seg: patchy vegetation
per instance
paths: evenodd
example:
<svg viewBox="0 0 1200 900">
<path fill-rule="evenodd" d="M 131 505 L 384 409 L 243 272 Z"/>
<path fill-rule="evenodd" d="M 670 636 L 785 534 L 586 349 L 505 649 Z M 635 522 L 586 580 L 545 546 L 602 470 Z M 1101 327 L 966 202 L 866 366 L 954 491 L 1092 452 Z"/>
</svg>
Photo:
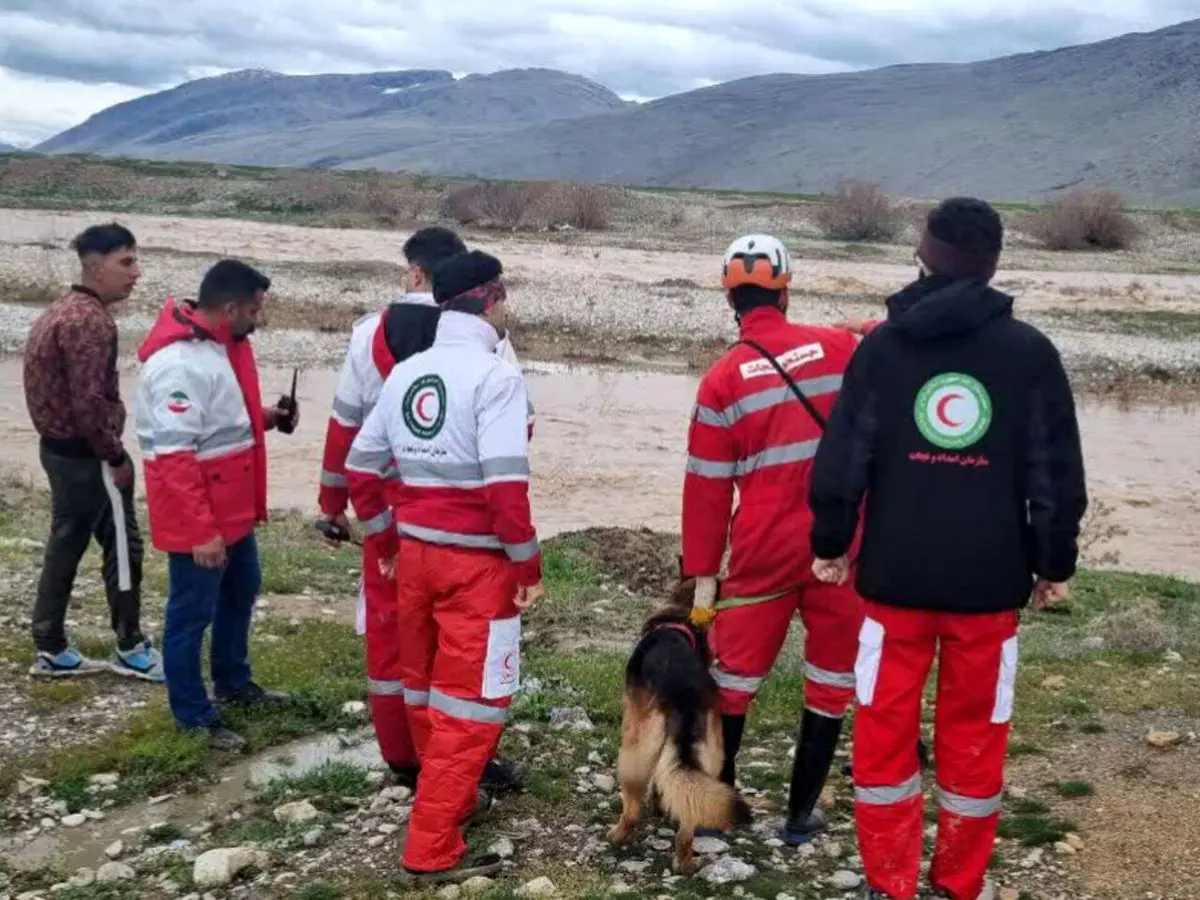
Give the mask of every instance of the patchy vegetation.
<svg viewBox="0 0 1200 900">
<path fill-rule="evenodd" d="M 1074 190 L 1055 201 L 1033 218 L 1032 231 L 1049 250 L 1064 251 L 1099 250 L 1117 251 L 1130 249 L 1138 238 L 1139 232 L 1123 198 L 1112 191 L 1092 191 Z"/>
<path fill-rule="evenodd" d="M 831 198 L 822 206 L 817 214 L 817 221 L 827 239 L 837 241 L 866 242 L 885 242 L 893 240 L 897 235 L 900 225 L 898 214 L 890 199 L 877 184 L 857 180 L 844 182 Z"/>
</svg>

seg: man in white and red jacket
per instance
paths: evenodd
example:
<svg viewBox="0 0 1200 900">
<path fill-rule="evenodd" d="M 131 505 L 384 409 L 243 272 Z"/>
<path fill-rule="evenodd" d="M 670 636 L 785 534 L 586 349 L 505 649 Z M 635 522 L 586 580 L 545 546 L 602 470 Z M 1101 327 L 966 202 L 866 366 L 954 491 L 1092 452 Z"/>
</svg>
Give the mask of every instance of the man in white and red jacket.
<svg viewBox="0 0 1200 900">
<path fill-rule="evenodd" d="M 502 862 L 494 856 L 468 860 L 462 832 L 478 801 L 481 777 L 500 740 L 513 694 L 519 686 L 521 613 L 542 597 L 541 554 L 530 511 L 526 388 L 520 370 L 494 353 L 504 333 L 504 291 L 499 260 L 475 250 L 446 260 L 434 270 L 434 294 L 442 310 L 433 347 L 398 364 L 388 377 L 377 405 L 353 443 L 346 463 L 351 502 L 360 521 L 379 523 L 365 539 L 398 571 L 401 673 L 407 712 L 421 767 L 402 863 L 410 880 L 456 880 L 498 872 Z M 389 491 L 387 474 L 394 466 L 398 479 Z"/>
<path fill-rule="evenodd" d="M 201 650 L 206 629 L 212 624 L 211 674 L 218 701 L 242 707 L 285 704 L 286 696 L 264 690 L 252 681 L 248 646 L 252 611 L 262 580 L 255 534 L 256 524 L 267 520 L 267 475 L 265 431 L 287 422 L 291 430 L 298 420 L 298 408 L 263 407 L 257 370 L 249 335 L 254 331 L 270 281 L 265 275 L 237 260 L 221 260 L 206 273 L 195 302 L 168 300 L 137 354 L 143 365 L 137 393 L 136 433 L 143 457 L 151 539 L 155 547 L 169 555 L 169 586 L 162 648 L 170 709 L 180 727 L 205 732 L 214 747 L 242 750 L 246 741 L 228 729 L 208 698 L 201 672 Z"/>
<path fill-rule="evenodd" d="M 786 314 L 792 263 L 785 245 L 770 235 L 747 235 L 732 243 L 724 258 L 723 283 L 742 338 L 702 377 L 690 426 L 682 508 L 683 574 L 698 578 L 696 620 L 702 624 L 716 611 L 710 634 L 726 752 L 722 780 L 735 785 L 735 762 L 749 708 L 783 646 L 792 620 L 798 613 L 805 626 L 805 707 L 796 749 L 784 837 L 791 844 L 805 843 L 828 825 L 817 802 L 829 770 L 854 687 L 854 663 L 863 605 L 850 585 L 826 585 L 813 578 L 807 536 L 811 519 L 806 494 L 814 457 L 857 341 L 850 332 L 789 322 Z M 717 582 L 728 541 L 730 553 L 726 578 Z"/>
<path fill-rule="evenodd" d="M 432 293 L 432 271 L 437 264 L 467 250 L 459 236 L 450 229 L 437 226 L 417 230 L 404 244 L 406 294 L 379 313 L 362 317 L 353 328 L 327 427 L 318 498 L 324 532 L 336 542 L 350 533 L 347 516 L 348 492 L 344 465 L 352 443 L 378 400 L 385 380 L 396 364 L 433 345 L 440 313 Z M 415 789 L 419 768 L 408 725 L 400 676 L 399 625 L 395 579 L 381 571 L 371 542 L 365 543 L 362 556 L 362 581 L 358 614 L 360 633 L 365 632 L 368 696 L 380 753 L 399 783 Z M 522 770 L 511 762 L 495 759 L 488 762 L 482 782 L 497 792 L 521 787 Z M 496 352 L 516 364 L 510 341 L 504 338 Z M 372 523 L 359 523 L 369 531 Z"/>
</svg>

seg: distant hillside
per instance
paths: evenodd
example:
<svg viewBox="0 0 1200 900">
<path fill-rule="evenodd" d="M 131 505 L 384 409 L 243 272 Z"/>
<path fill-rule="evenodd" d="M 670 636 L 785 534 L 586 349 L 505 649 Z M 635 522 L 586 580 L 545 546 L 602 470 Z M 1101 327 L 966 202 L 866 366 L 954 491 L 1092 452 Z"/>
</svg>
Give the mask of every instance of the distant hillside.
<svg viewBox="0 0 1200 900">
<path fill-rule="evenodd" d="M 11 152 L 19 149 L 12 145 L 0 141 L 0 152 Z"/>
<path fill-rule="evenodd" d="M 928 196 L 965 192 L 1012 200 L 1043 200 L 1070 186 L 1111 186 L 1138 203 L 1200 204 L 1200 19 L 1147 34 L 1133 34 L 1102 42 L 975 63 L 913 65 L 826 76 L 775 75 L 744 79 L 643 104 L 626 104 L 599 84 L 548 70 L 527 70 L 453 80 L 444 72 L 406 72 L 359 76 L 286 77 L 269 73 L 244 73 L 196 82 L 112 108 L 42 145 L 43 149 L 264 164 L 369 167 L 491 177 L 594 180 L 634 185 L 754 189 L 810 193 L 829 190 L 843 177 L 866 176 L 901 194 Z"/>
</svg>

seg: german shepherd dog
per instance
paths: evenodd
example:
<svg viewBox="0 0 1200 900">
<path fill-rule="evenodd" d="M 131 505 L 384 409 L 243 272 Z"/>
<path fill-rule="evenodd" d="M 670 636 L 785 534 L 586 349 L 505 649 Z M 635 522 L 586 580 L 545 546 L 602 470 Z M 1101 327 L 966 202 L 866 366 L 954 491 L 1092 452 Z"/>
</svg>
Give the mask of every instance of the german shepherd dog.
<svg viewBox="0 0 1200 900">
<path fill-rule="evenodd" d="M 718 779 L 724 760 L 723 738 L 717 702 L 718 688 L 709 670 L 711 658 L 705 635 L 688 620 L 695 592 L 695 579 L 685 579 L 676 588 L 667 604 L 653 611 L 645 622 L 625 671 L 621 744 L 617 765 L 622 803 L 621 818 L 607 836 L 613 845 L 631 842 L 648 790 L 650 803 L 674 821 L 677 829 L 673 868 L 677 874 L 693 874 L 698 867 L 693 854 L 694 834 L 699 827 L 725 831 L 749 820 L 749 808 L 733 789 Z"/>
</svg>

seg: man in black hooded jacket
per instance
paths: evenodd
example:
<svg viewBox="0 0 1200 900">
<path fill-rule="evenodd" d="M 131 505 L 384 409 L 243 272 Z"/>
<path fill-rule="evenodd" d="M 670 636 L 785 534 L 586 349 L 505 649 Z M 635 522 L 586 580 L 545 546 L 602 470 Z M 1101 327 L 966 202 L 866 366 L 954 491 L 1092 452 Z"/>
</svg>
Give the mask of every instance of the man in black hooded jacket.
<svg viewBox="0 0 1200 900">
<path fill-rule="evenodd" d="M 822 581 L 842 582 L 861 506 L 864 526 L 855 587 L 867 602 L 856 667 L 857 712 L 853 745 L 856 822 L 870 897 L 906 899 L 916 896 L 924 824 L 921 777 L 912 747 L 918 737 L 922 690 L 936 655 L 939 659 L 935 751 L 940 824 L 930 877 L 934 889 L 955 900 L 976 900 L 983 888 L 999 816 L 1016 665 L 1019 611 L 1032 599 L 1036 610 L 1061 602 L 1076 568 L 1079 529 L 1088 501 L 1072 391 L 1056 348 L 1040 331 L 1012 317 L 1012 298 L 990 287 L 1002 249 L 1003 227 L 997 212 L 981 201 L 954 197 L 930 213 L 917 255 L 921 277 L 888 300 L 888 319 L 866 335 L 851 362 L 816 458 L 810 489 L 814 572 Z"/>
</svg>

